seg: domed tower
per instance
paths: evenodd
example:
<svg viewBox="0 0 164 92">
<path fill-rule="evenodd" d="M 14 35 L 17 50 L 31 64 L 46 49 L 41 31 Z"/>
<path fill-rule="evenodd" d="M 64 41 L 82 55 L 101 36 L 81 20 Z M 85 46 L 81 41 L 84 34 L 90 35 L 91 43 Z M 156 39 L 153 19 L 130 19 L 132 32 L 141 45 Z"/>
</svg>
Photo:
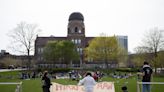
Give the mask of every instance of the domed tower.
<svg viewBox="0 0 164 92">
<path fill-rule="evenodd" d="M 83 15 L 79 12 L 72 12 L 74 13 L 70 14 L 68 21 L 69 21 L 68 24 L 67 30 L 68 28 L 67 32 L 69 33 L 67 35 L 68 39 L 72 41 L 76 46 L 77 50 L 79 53 L 81 57 L 81 59 L 82 59 L 83 55 L 83 48 L 85 48 L 85 30 L 84 19 Z M 84 60 L 80 60 L 81 61 L 82 61 Z"/>
<path fill-rule="evenodd" d="M 84 19 L 83 15 L 79 12 L 73 12 L 69 17 L 68 22 L 69 20 L 68 27 L 68 37 L 71 36 L 85 36 L 85 32 Z"/>
</svg>

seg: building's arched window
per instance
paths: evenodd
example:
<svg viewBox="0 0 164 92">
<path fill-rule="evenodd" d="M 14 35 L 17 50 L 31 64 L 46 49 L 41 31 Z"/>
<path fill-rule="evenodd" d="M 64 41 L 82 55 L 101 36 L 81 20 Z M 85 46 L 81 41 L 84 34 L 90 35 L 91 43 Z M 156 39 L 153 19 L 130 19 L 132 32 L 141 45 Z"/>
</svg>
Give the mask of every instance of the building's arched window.
<svg viewBox="0 0 164 92">
<path fill-rule="evenodd" d="M 67 29 L 70 34 L 70 28 Z"/>
<path fill-rule="evenodd" d="M 78 31 L 78 28 L 76 26 L 75 28 L 75 33 L 79 32 Z"/>
<path fill-rule="evenodd" d="M 86 28 L 82 28 L 83 32 L 85 29 Z"/>
<path fill-rule="evenodd" d="M 79 30 L 79 33 L 81 33 L 81 30 Z"/>
<path fill-rule="evenodd" d="M 74 30 L 72 28 L 71 33 L 74 33 Z"/>
</svg>

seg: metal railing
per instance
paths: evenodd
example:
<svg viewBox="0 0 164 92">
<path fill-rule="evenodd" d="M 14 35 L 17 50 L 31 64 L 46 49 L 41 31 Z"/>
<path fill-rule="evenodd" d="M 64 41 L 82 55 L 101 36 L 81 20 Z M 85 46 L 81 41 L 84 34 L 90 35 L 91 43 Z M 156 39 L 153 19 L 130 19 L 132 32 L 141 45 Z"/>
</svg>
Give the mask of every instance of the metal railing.
<svg viewBox="0 0 164 92">
<path fill-rule="evenodd" d="M 0 82 L 0 85 L 17 85 L 15 91 L 16 92 L 22 92 L 22 82 Z"/>
<path fill-rule="evenodd" d="M 164 82 L 137 82 L 137 92 L 140 92 L 140 86 L 138 85 L 145 84 L 155 84 L 158 85 L 156 84 L 161 85 L 162 84 L 163 86 Z"/>
</svg>

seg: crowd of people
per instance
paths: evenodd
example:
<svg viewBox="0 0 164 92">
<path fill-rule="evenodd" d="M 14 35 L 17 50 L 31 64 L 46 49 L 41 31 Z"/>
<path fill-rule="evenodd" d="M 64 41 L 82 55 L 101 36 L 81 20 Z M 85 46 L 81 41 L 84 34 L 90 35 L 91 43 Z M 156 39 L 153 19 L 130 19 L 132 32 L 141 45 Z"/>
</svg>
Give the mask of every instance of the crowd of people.
<svg viewBox="0 0 164 92">
<path fill-rule="evenodd" d="M 112 78 L 116 78 L 120 79 L 121 78 L 126 78 L 124 79 L 131 77 L 133 75 L 130 73 L 122 73 L 122 75 L 119 71 L 119 73 L 113 72 L 115 73 L 111 74 Z"/>
<path fill-rule="evenodd" d="M 21 72 L 20 75 L 20 79 L 29 79 L 34 78 L 32 79 L 37 78 L 41 78 L 43 74 L 42 72 L 37 73 L 35 72 L 30 72 L 32 73 L 28 72 Z"/>
<path fill-rule="evenodd" d="M 77 71 L 73 70 L 69 72 L 69 78 L 73 80 L 80 81 L 78 80 L 82 78 L 85 77 L 86 73 L 86 71 Z M 99 71 L 94 71 L 96 72 L 91 72 L 92 76 L 95 80 L 96 81 L 97 81 L 103 77 L 105 75 L 103 73 Z"/>
<path fill-rule="evenodd" d="M 94 72 L 90 72 L 78 71 L 73 70 L 69 72 L 68 71 L 69 76 L 69 80 L 70 78 L 73 82 L 74 80 L 78 82 L 78 85 L 84 85 L 85 91 L 88 92 L 93 92 L 93 87 L 96 83 L 97 82 L 101 79 L 104 74 L 98 71 Z M 47 75 L 52 75 L 47 73 L 49 72 L 45 71 L 43 74 L 42 79 L 42 86 L 43 92 L 50 92 L 49 87 L 50 89 L 51 84 L 52 85 L 50 80 L 50 76 Z M 59 74 L 62 75 L 64 76 L 64 74 Z"/>
<path fill-rule="evenodd" d="M 97 82 L 101 81 L 101 79 L 104 75 L 105 74 L 99 71 L 91 72 L 73 70 L 71 71 L 67 73 L 60 73 L 56 74 L 52 73 L 48 73 L 48 71 L 42 72 L 44 73 L 40 72 L 38 73 L 34 72 L 30 73 L 24 72 L 21 73 L 21 79 L 38 78 L 38 77 L 41 78 L 42 82 L 42 86 L 43 92 L 50 92 L 51 80 L 49 79 L 53 78 L 56 79 L 58 75 L 59 76 L 61 77 L 64 76 L 69 76 L 64 78 L 68 78 L 72 80 L 73 81 L 77 81 L 78 83 L 78 85 L 83 85 L 85 89 L 85 92 L 93 92 L 93 88 L 95 84 L 96 85 Z M 153 71 L 148 62 L 144 62 L 144 65 L 143 65 L 141 70 L 138 74 L 137 72 L 138 77 L 142 77 L 142 83 L 143 81 L 142 88 L 142 92 L 149 92 L 151 91 L 150 84 L 144 84 L 144 82 L 151 82 L 151 76 Z M 111 74 L 111 77 L 114 78 L 128 78 L 133 75 L 130 73 L 126 73 L 122 74 L 118 72 L 113 72 L 113 74 Z M 126 86 L 125 86 L 123 87 L 122 88 L 123 92 L 128 92 Z"/>
</svg>

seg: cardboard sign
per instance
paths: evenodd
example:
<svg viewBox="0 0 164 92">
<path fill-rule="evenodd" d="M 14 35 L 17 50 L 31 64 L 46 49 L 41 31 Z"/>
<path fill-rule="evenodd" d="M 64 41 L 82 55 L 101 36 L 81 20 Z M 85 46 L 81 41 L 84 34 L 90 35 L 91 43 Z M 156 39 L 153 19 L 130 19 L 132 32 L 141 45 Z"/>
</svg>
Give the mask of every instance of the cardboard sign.
<svg viewBox="0 0 164 92">
<path fill-rule="evenodd" d="M 51 83 L 54 85 L 52 85 L 50 90 L 52 91 L 50 92 L 85 92 L 85 90 L 83 86 L 71 85 L 63 85 L 56 83 Z M 97 83 L 94 87 L 94 92 L 115 92 L 114 85 L 114 83 L 112 82 L 99 82 L 101 83 Z"/>
</svg>

